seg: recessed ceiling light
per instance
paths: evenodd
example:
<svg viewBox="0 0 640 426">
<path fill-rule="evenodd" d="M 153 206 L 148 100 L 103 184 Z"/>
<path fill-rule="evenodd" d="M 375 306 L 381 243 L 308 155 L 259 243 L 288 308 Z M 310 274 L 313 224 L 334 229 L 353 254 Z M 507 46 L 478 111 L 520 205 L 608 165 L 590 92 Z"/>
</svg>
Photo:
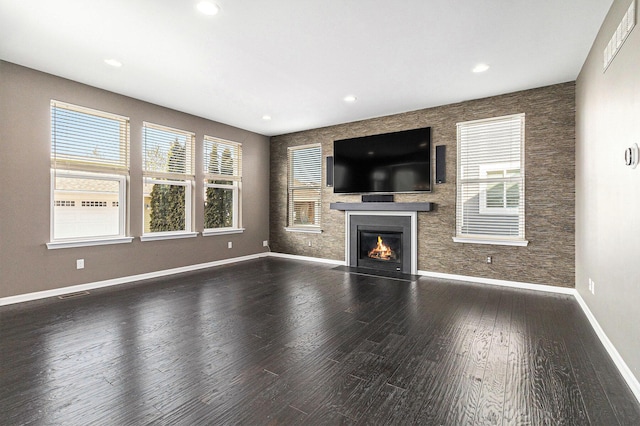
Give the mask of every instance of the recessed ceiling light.
<svg viewBox="0 0 640 426">
<path fill-rule="evenodd" d="M 262 119 L 265 121 L 270 121 L 272 117 L 269 115 L 266 114 L 262 116 Z"/>
<path fill-rule="evenodd" d="M 197 9 L 202 13 L 206 15 L 212 16 L 217 14 L 220 10 L 219 6 L 211 2 L 207 1 L 200 1 L 196 6 Z"/>
<path fill-rule="evenodd" d="M 105 59 L 104 62 L 109 65 L 113 67 L 117 67 L 118 68 L 122 66 L 122 63 L 119 61 L 115 59 Z"/>
<path fill-rule="evenodd" d="M 484 63 L 478 63 L 472 70 L 472 72 L 477 73 L 481 73 L 486 71 L 490 68 L 489 65 L 488 65 Z"/>
<path fill-rule="evenodd" d="M 357 98 L 356 96 L 352 95 L 348 95 L 343 98 L 343 100 L 346 102 L 351 103 L 356 102 Z"/>
</svg>

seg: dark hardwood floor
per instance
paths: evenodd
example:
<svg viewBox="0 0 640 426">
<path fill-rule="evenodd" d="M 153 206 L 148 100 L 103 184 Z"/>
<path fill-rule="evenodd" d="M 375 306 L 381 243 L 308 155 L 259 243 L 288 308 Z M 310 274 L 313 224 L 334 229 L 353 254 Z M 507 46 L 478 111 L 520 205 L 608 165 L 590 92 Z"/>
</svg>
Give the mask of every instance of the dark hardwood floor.
<svg viewBox="0 0 640 426">
<path fill-rule="evenodd" d="M 89 295 L 63 300 L 56 298 L 0 308 L 0 425 L 103 425 L 294 424 L 555 425 L 640 425 L 640 406 L 616 369 L 575 300 L 567 296 L 423 278 L 413 283 L 340 272 L 327 265 L 273 258 L 265 258 L 192 273 L 93 291 Z"/>
</svg>

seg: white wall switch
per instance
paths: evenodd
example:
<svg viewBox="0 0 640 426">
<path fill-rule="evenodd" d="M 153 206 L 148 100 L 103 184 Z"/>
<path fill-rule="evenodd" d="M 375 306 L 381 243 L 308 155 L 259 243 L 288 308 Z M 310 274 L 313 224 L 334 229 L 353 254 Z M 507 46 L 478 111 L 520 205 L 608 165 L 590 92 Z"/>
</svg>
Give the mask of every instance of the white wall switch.
<svg viewBox="0 0 640 426">
<path fill-rule="evenodd" d="M 77 259 L 76 264 L 76 268 L 79 269 L 84 269 L 84 259 Z"/>
<path fill-rule="evenodd" d="M 232 247 L 232 242 L 228 242 L 228 248 L 231 249 Z"/>
</svg>

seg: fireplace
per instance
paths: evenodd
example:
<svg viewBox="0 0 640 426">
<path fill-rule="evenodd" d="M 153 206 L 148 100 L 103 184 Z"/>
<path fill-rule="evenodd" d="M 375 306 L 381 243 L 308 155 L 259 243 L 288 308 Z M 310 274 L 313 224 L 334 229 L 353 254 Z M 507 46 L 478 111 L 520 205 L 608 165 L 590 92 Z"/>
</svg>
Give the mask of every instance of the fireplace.
<svg viewBox="0 0 640 426">
<path fill-rule="evenodd" d="M 411 274 L 416 274 L 416 243 L 414 234 L 416 215 L 399 212 L 347 212 L 347 234 L 346 256 L 348 260 L 348 266 L 373 270 Z"/>
</svg>

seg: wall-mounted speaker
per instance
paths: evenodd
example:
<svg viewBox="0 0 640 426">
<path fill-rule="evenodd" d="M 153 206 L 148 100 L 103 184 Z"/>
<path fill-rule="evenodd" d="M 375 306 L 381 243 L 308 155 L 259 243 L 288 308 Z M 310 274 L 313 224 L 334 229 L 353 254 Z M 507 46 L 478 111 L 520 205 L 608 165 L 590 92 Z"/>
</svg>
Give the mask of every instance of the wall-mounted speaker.
<svg viewBox="0 0 640 426">
<path fill-rule="evenodd" d="M 329 187 L 333 187 L 334 171 L 334 165 L 333 156 L 327 156 L 326 159 L 326 186 Z"/>
<path fill-rule="evenodd" d="M 436 178 L 435 180 L 436 184 L 446 183 L 446 145 L 440 145 L 435 147 L 436 159 Z"/>
</svg>

